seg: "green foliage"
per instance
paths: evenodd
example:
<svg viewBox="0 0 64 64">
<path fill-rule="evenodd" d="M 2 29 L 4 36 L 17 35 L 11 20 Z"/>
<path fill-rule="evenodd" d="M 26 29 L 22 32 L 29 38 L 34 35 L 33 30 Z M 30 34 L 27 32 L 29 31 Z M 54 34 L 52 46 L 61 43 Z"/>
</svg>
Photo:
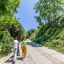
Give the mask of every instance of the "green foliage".
<svg viewBox="0 0 64 64">
<path fill-rule="evenodd" d="M 11 52 L 11 51 L 13 40 L 14 37 L 18 37 L 19 41 L 20 40 L 24 37 L 25 37 L 25 31 L 21 24 L 20 24 L 18 20 L 15 16 L 15 13 L 17 13 L 17 8 L 19 7 L 20 3 L 21 0 L 7 0 L 3 1 L 5 0 L 0 0 L 0 53 L 3 55 L 5 55 Z"/>
<path fill-rule="evenodd" d="M 34 41 L 38 32 L 38 30 L 35 31 L 35 32 L 30 35 L 32 36 L 29 36 L 29 39 L 32 41 Z"/>
<path fill-rule="evenodd" d="M 36 30 L 35 28 L 32 28 L 27 31 L 27 36 L 25 37 L 29 38 Z"/>
<path fill-rule="evenodd" d="M 60 13 L 63 13 L 64 12 L 64 9 L 63 6 L 64 6 L 64 1 L 63 0 L 54 0 L 54 1 L 53 0 L 47 0 L 45 1 L 45 0 L 40 0 L 35 4 L 34 8 L 36 13 L 38 13 L 39 15 L 34 17 L 35 17 L 38 23 L 41 23 L 42 22 L 42 20 L 45 20 L 46 22 L 49 22 L 49 23 L 52 22 L 53 20 L 56 20 L 55 22 L 58 21 L 56 20 L 58 17 L 62 15 Z M 59 13 L 59 12 L 61 12 Z"/>
<path fill-rule="evenodd" d="M 18 11 L 16 9 L 19 5 L 21 0 L 7 0 L 3 1 L 5 0 L 0 0 L 0 14 L 4 14 L 14 12 Z"/>
<path fill-rule="evenodd" d="M 64 22 L 64 17 L 61 21 L 60 19 L 60 24 L 58 23 L 53 23 L 55 24 L 51 23 L 45 23 L 43 27 L 43 25 L 38 25 L 41 27 L 37 30 L 37 34 L 36 34 L 34 39 L 32 38 L 33 41 L 40 44 L 47 46 L 50 48 L 54 49 L 60 52 L 64 53 L 64 25 L 63 27 L 64 24 L 63 20 Z M 32 36 L 30 38 L 34 36 L 32 33 Z M 55 22 L 55 21 L 54 20 L 54 22 Z M 61 24 L 61 22 L 62 22 L 62 23 Z"/>
<path fill-rule="evenodd" d="M 1 35 L 4 37 L 2 38 L 0 44 L 1 42 L 2 46 L 1 48 L 2 48 L 0 53 L 3 54 L 7 54 L 11 52 L 12 45 L 13 41 L 13 39 L 10 35 L 10 33 L 6 30 L 7 31 L 2 31 Z"/>
<path fill-rule="evenodd" d="M 50 42 L 46 42 L 45 46 L 49 46 L 47 47 L 52 48 L 60 52 L 64 53 L 64 44 L 62 40 L 58 39 L 59 40 L 53 40 Z"/>
</svg>

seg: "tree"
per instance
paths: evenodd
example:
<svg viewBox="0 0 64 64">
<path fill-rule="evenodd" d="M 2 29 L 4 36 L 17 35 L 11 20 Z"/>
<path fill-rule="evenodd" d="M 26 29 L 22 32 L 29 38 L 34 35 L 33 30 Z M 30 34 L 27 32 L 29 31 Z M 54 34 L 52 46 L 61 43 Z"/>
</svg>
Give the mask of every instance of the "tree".
<svg viewBox="0 0 64 64">
<path fill-rule="evenodd" d="M 28 34 L 27 33 L 27 38 L 33 34 L 36 30 L 35 28 L 32 28 L 28 30 L 27 32 Z"/>
<path fill-rule="evenodd" d="M 64 7 L 63 9 L 64 3 L 64 1 L 62 0 L 53 0 L 55 1 L 51 0 L 40 0 L 35 4 L 34 8 L 36 13 L 40 13 L 38 14 L 40 15 L 35 17 L 37 21 L 37 22 L 41 23 L 43 19 L 44 21 L 45 19 L 45 21 L 50 23 L 52 21 L 57 19 L 61 14 L 62 13 L 64 12 Z M 60 13 L 59 14 L 59 12 L 60 12 Z"/>
<path fill-rule="evenodd" d="M 16 8 L 17 9 L 18 6 L 19 8 L 20 2 L 22 0 L 10 0 L 12 1 L 8 0 L 4 0 L 6 1 L 2 0 L 4 1 L 0 0 L 1 4 L 0 5 L 0 13 L 1 11 L 0 19 L 0 28 L 1 26 L 0 30 L 3 31 L 1 30 L 5 31 L 7 28 L 8 30 L 9 31 L 11 36 L 13 37 L 17 37 L 16 36 L 20 38 L 21 38 L 21 35 L 23 35 L 24 31 L 24 29 L 20 23 L 19 24 L 18 19 L 15 19 L 17 18 L 13 15 L 17 12 Z M 4 7 L 3 9 L 1 8 Z M 23 37 L 24 36 L 22 36 L 22 37 Z"/>
<path fill-rule="evenodd" d="M 13 13 L 18 11 L 16 9 L 19 5 L 21 0 L 0 0 L 0 15 L 3 14 L 1 15 L 8 13 Z"/>
</svg>

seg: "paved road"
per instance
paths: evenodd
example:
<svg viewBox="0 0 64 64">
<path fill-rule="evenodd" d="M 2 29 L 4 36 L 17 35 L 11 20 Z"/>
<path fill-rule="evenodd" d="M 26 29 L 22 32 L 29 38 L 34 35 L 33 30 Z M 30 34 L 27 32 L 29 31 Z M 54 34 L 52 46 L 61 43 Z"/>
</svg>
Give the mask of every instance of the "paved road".
<svg viewBox="0 0 64 64">
<path fill-rule="evenodd" d="M 51 50 L 46 47 L 36 44 L 32 43 L 33 42 L 28 42 L 27 49 L 27 54 L 26 59 L 25 57 L 22 61 L 22 55 L 18 56 L 17 57 L 16 63 L 15 64 L 64 64 L 64 57 L 63 55 L 63 59 L 62 56 L 60 60 L 56 52 L 52 50 Z M 0 64 L 13 64 L 12 62 L 13 54 L 12 52 L 11 54 L 9 54 L 6 58 L 5 56 L 2 60 L 4 61 L 0 61 Z M 19 52 L 22 53 L 22 51 Z M 58 52 L 58 54 L 59 54 L 59 53 Z M 62 60 L 61 61 L 61 59 L 62 59 Z"/>
</svg>

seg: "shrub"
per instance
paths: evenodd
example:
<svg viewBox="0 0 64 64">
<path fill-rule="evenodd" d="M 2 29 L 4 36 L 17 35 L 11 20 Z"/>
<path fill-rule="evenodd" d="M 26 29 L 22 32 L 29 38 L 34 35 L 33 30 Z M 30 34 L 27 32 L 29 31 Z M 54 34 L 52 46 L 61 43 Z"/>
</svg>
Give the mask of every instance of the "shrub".
<svg viewBox="0 0 64 64">
<path fill-rule="evenodd" d="M 13 41 L 13 39 L 10 35 L 8 31 L 6 30 L 7 31 L 2 31 L 3 37 L 2 41 L 1 39 L 2 45 L 2 49 L 0 53 L 3 54 L 7 54 L 11 52 L 12 45 Z"/>
</svg>

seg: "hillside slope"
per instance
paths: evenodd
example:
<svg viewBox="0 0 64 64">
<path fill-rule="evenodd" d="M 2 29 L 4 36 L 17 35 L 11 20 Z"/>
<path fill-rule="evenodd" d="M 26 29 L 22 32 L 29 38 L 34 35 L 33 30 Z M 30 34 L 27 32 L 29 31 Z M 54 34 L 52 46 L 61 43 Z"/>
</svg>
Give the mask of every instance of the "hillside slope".
<svg viewBox="0 0 64 64">
<path fill-rule="evenodd" d="M 33 41 L 38 43 L 49 47 L 50 48 L 52 48 L 63 53 L 64 53 L 64 21 L 63 23 L 64 20 L 64 16 L 62 19 L 60 18 L 61 19 L 59 23 L 59 19 L 57 23 L 51 22 L 53 23 L 47 23 L 44 25 L 40 27 L 42 28 L 38 29 L 38 31 L 37 36 L 36 34 L 34 40 L 33 37 L 33 33 L 32 36 Z"/>
</svg>

